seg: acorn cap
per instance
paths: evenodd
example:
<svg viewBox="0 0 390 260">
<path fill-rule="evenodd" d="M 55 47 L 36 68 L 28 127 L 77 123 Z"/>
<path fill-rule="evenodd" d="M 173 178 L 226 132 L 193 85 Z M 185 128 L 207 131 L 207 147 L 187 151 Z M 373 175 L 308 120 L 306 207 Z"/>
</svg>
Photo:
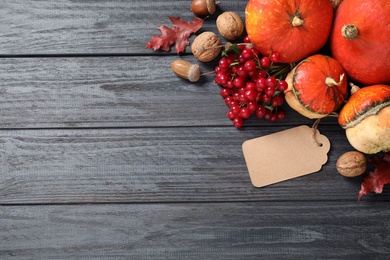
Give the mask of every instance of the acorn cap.
<svg viewBox="0 0 390 260">
<path fill-rule="evenodd" d="M 215 0 L 207 0 L 206 2 L 208 11 L 211 15 L 215 13 L 216 9 L 216 4 Z"/>
<path fill-rule="evenodd" d="M 341 126 L 345 129 L 353 127 L 369 116 L 377 114 L 381 109 L 387 106 L 390 106 L 390 86 L 381 84 L 361 88 L 354 92 L 341 110 L 339 114 L 338 121 Z"/>
</svg>

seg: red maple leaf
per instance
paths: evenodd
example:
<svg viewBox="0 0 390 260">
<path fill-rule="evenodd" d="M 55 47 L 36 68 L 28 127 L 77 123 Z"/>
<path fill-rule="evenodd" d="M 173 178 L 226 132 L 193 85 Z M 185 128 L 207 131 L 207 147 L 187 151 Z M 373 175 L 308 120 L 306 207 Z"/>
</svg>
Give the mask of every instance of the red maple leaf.
<svg viewBox="0 0 390 260">
<path fill-rule="evenodd" d="M 162 34 L 161 36 L 152 36 L 151 40 L 147 43 L 146 48 L 152 48 L 156 51 L 160 48 L 165 51 L 170 51 L 170 46 L 174 43 L 175 45 L 176 53 L 184 52 L 186 46 L 190 44 L 188 39 L 191 34 L 196 32 L 202 27 L 203 23 L 203 19 L 194 16 L 194 22 L 187 22 L 178 17 L 167 16 L 175 27 L 171 28 L 165 26 L 161 26 L 157 28 Z"/>
<path fill-rule="evenodd" d="M 376 168 L 375 170 L 370 172 L 363 178 L 364 180 L 362 184 L 361 183 L 361 188 L 358 195 L 358 201 L 364 195 L 368 194 L 369 192 L 382 193 L 384 185 L 390 183 L 390 152 L 385 153 L 383 158 L 375 157 L 371 158 L 370 161 Z"/>
</svg>

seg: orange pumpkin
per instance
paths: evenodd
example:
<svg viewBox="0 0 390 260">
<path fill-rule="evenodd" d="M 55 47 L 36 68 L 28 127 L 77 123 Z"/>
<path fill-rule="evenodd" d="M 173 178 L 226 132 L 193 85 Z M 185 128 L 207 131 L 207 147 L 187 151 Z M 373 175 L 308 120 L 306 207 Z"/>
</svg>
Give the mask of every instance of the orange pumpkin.
<svg viewBox="0 0 390 260">
<path fill-rule="evenodd" d="M 285 92 L 285 99 L 290 106 L 291 107 L 298 112 L 308 118 L 321 118 L 326 116 L 338 109 L 344 103 L 347 92 L 347 82 L 343 68 L 336 60 L 328 56 L 316 54 L 302 61 L 287 75 L 286 80 L 288 84 L 288 88 Z"/>
<path fill-rule="evenodd" d="M 250 0 L 246 6 L 245 15 L 247 33 L 251 41 L 254 45 L 264 56 L 268 56 L 272 51 L 280 53 L 280 62 L 285 63 L 297 62 L 316 52 L 322 48 L 327 41 L 331 28 L 333 17 L 333 8 L 330 0 L 280 0 L 276 1 L 272 0 Z"/>
<path fill-rule="evenodd" d="M 360 89 L 355 86 L 352 89 L 352 95 L 351 96 L 341 110 L 339 114 L 338 122 L 346 131 L 347 138 L 351 145 L 357 150 L 367 154 L 373 154 L 382 151 L 390 151 L 390 86 L 382 84 L 378 84 L 365 87 Z"/>
<path fill-rule="evenodd" d="M 344 0 L 338 7 L 335 14 L 334 25 L 330 35 L 330 45 L 332 56 L 340 62 L 344 68 L 349 78 L 362 84 L 370 85 L 390 82 L 390 0 Z"/>
</svg>

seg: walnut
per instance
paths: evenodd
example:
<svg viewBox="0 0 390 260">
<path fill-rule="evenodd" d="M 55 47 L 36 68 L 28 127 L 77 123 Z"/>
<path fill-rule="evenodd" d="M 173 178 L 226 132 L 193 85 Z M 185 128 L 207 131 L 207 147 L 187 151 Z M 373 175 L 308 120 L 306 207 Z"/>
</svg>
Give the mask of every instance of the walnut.
<svg viewBox="0 0 390 260">
<path fill-rule="evenodd" d="M 194 40 L 191 46 L 192 52 L 197 59 L 202 62 L 208 62 L 212 60 L 218 56 L 220 54 L 222 46 L 221 40 L 219 38 L 215 33 L 211 32 L 207 31 L 209 32 L 204 32 L 197 36 Z"/>
<path fill-rule="evenodd" d="M 336 166 L 337 169 L 340 174 L 346 177 L 354 177 L 358 176 L 362 174 L 366 171 L 366 158 L 364 154 L 360 152 L 356 151 L 351 151 L 345 153 L 339 157 L 337 161 Z"/>
<path fill-rule="evenodd" d="M 244 26 L 243 22 L 239 16 L 236 13 L 228 11 L 230 12 L 225 12 L 219 15 L 216 21 L 217 27 L 220 34 L 225 38 L 229 40 L 234 40 L 242 36 L 244 30 Z"/>
</svg>

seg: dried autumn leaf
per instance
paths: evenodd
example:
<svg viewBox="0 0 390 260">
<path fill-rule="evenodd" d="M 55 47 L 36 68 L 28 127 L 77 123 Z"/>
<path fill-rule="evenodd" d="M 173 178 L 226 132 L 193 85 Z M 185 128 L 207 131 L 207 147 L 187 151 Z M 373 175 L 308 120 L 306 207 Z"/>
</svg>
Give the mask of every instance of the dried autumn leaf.
<svg viewBox="0 0 390 260">
<path fill-rule="evenodd" d="M 151 40 L 147 43 L 146 48 L 152 48 L 156 51 L 160 48 L 165 51 L 169 51 L 172 44 L 175 44 L 176 53 L 184 52 L 186 46 L 190 44 L 188 39 L 191 34 L 196 32 L 202 27 L 203 23 L 203 19 L 194 16 L 194 22 L 187 22 L 178 17 L 167 16 L 175 27 L 171 28 L 165 26 L 161 26 L 157 28 L 162 34 L 161 36 L 152 36 Z"/>
<path fill-rule="evenodd" d="M 361 188 L 358 195 L 358 201 L 364 195 L 369 194 L 367 193 L 374 192 L 378 194 L 382 193 L 384 185 L 390 183 L 390 152 L 385 153 L 383 158 L 375 157 L 370 159 L 370 163 L 372 163 L 376 168 L 375 170 L 370 172 L 364 177 L 364 181 L 361 185 Z"/>
</svg>

